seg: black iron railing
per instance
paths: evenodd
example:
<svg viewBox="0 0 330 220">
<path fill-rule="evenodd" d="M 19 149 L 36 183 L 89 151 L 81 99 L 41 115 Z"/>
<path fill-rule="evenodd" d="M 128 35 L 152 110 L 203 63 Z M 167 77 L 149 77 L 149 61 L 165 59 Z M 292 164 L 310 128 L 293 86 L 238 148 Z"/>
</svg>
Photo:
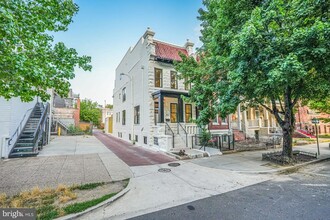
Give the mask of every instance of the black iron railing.
<svg viewBox="0 0 330 220">
<path fill-rule="evenodd" d="M 182 130 L 185 136 L 185 143 L 187 148 L 188 146 L 188 134 L 186 130 L 180 122 L 178 122 L 178 133 L 181 134 L 180 132 L 180 128 Z"/>
<path fill-rule="evenodd" d="M 36 149 L 34 148 L 38 147 L 38 144 L 41 139 L 42 143 L 42 145 L 44 144 L 44 140 L 42 140 L 45 136 L 45 131 L 47 128 L 45 127 L 46 123 L 47 120 L 46 120 L 49 107 L 49 103 L 47 103 L 45 107 L 43 103 L 39 103 L 40 106 L 41 104 L 42 114 L 38 124 L 37 128 L 34 133 L 33 137 L 34 137 L 33 141 L 34 147 L 33 151 L 36 151 Z"/>
<path fill-rule="evenodd" d="M 165 134 L 167 135 L 171 135 L 172 137 L 172 148 L 174 148 L 174 133 L 170 126 L 166 121 L 165 123 Z"/>
</svg>

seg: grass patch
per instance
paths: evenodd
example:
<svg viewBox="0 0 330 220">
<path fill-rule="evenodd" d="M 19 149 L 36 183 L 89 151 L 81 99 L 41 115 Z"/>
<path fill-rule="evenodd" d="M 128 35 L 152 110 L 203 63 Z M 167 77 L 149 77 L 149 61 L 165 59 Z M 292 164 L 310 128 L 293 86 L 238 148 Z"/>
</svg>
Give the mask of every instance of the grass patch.
<svg viewBox="0 0 330 220">
<path fill-rule="evenodd" d="M 42 220 L 51 220 L 59 216 L 59 212 L 56 210 L 51 210 L 51 211 L 37 215 L 37 219 Z"/>
<path fill-rule="evenodd" d="M 128 178 L 129 179 L 125 179 L 123 180 L 124 184 L 124 188 L 126 188 L 128 186 L 129 182 L 130 179 Z"/>
<path fill-rule="evenodd" d="M 103 196 L 99 198 L 84 202 L 77 203 L 70 205 L 67 206 L 63 208 L 63 209 L 67 215 L 68 214 L 77 213 L 85 210 L 102 202 L 112 197 L 118 193 L 112 193 Z"/>
<path fill-rule="evenodd" d="M 101 182 L 97 183 L 90 183 L 81 185 L 73 186 L 70 188 L 73 190 L 88 190 L 93 189 L 97 187 L 101 186 L 105 184 L 104 182 Z"/>
<path fill-rule="evenodd" d="M 45 220 L 49 220 L 69 214 L 83 211 L 104 201 L 112 197 L 118 193 L 116 190 L 114 193 L 109 193 L 109 190 L 103 194 L 95 194 L 95 199 L 89 200 L 88 201 L 89 197 L 83 197 L 84 193 L 100 192 L 97 188 L 94 192 L 93 189 L 108 184 L 110 188 L 112 183 L 98 182 L 100 183 L 92 183 L 80 185 L 68 186 L 60 184 L 55 188 L 48 188 L 42 189 L 38 187 L 35 187 L 28 191 L 24 191 L 16 195 L 12 196 L 8 196 L 4 193 L 0 194 L 0 208 L 35 208 L 37 213 L 37 219 Z M 128 185 L 129 179 L 121 181 L 120 180 L 122 188 L 124 188 Z M 77 198 L 77 194 L 83 196 L 79 198 L 79 202 L 73 203 Z M 65 204 L 69 202 L 69 204 Z"/>
</svg>

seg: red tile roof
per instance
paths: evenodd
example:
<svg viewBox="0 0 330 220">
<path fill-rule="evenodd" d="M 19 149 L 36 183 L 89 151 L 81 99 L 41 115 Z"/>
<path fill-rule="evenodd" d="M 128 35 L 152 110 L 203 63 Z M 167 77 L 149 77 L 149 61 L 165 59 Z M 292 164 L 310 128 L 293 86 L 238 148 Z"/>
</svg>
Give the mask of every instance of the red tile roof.
<svg viewBox="0 0 330 220">
<path fill-rule="evenodd" d="M 177 46 L 154 40 L 155 46 L 155 53 L 157 58 L 168 60 L 182 61 L 181 57 L 179 55 L 179 51 L 187 56 L 188 56 L 188 53 L 186 49 L 182 47 Z"/>
</svg>

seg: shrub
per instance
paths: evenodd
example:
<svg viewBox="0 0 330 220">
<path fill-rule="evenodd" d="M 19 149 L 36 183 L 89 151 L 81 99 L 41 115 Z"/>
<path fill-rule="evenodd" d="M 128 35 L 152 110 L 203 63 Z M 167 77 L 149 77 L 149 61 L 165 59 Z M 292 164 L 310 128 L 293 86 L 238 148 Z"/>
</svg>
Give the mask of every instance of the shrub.
<svg viewBox="0 0 330 220">
<path fill-rule="evenodd" d="M 210 140 L 211 140 L 211 134 L 207 129 L 203 128 L 202 131 L 200 138 L 200 143 L 202 146 L 206 146 L 208 145 Z"/>
</svg>

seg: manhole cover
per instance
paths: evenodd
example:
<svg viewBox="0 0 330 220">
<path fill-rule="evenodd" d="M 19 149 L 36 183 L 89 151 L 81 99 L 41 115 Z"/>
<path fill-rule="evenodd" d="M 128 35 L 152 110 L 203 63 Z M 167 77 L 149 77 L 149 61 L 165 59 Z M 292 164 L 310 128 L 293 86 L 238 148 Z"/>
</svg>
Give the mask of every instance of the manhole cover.
<svg viewBox="0 0 330 220">
<path fill-rule="evenodd" d="M 168 166 L 173 167 L 181 166 L 180 165 L 180 163 L 169 163 Z"/>
<path fill-rule="evenodd" d="M 167 168 L 161 168 L 157 171 L 159 172 L 168 173 L 166 172 L 171 172 L 171 169 Z"/>
</svg>

